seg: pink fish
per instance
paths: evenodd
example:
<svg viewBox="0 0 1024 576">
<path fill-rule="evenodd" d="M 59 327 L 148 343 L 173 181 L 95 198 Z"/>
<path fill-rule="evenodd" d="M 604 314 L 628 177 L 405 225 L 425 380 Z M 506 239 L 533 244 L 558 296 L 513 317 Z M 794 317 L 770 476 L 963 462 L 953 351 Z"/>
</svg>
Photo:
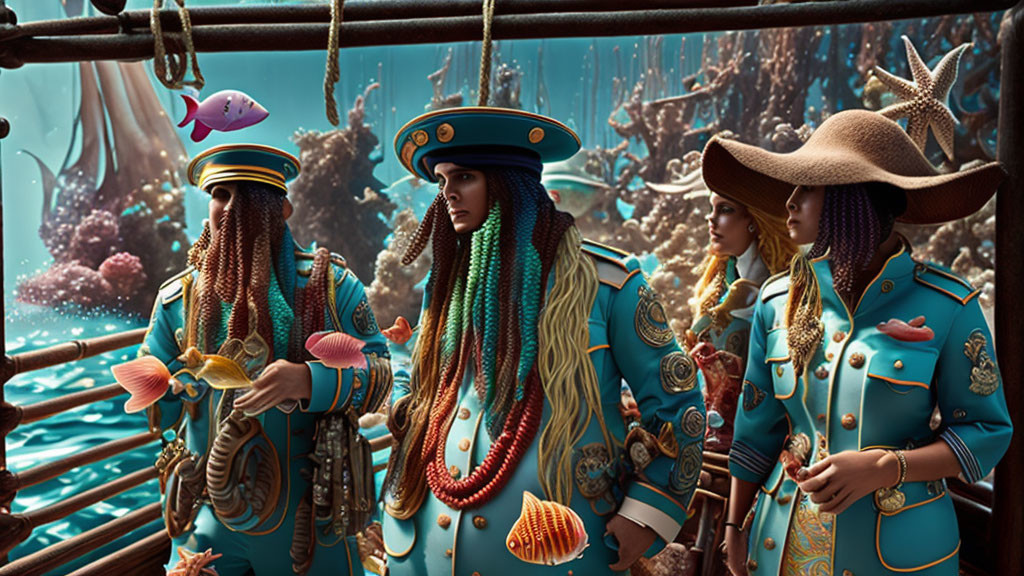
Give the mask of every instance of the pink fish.
<svg viewBox="0 0 1024 576">
<path fill-rule="evenodd" d="M 178 126 L 182 127 L 194 120 L 195 124 L 190 138 L 195 142 L 202 141 L 213 129 L 224 132 L 241 129 L 258 123 L 268 117 L 269 112 L 248 95 L 237 90 L 224 90 L 211 95 L 201 102 L 188 95 L 182 95 L 187 107 L 187 114 Z"/>
<path fill-rule="evenodd" d="M 166 365 L 158 359 L 152 356 L 144 356 L 134 360 L 111 367 L 115 381 L 131 394 L 124 406 L 125 413 L 132 413 L 141 411 L 154 403 L 161 398 L 169 387 L 172 377 Z"/>
<path fill-rule="evenodd" d="M 920 316 L 913 319 L 908 323 L 894 318 L 884 323 L 880 323 L 876 327 L 878 331 L 900 341 L 913 342 L 920 342 L 932 340 L 934 336 L 933 330 L 925 325 L 925 316 Z"/>
<path fill-rule="evenodd" d="M 365 342 L 342 332 L 332 331 L 324 331 L 311 334 L 305 344 L 307 350 L 327 367 L 343 369 L 353 367 L 363 369 L 367 368 L 367 361 L 362 352 Z"/>
</svg>

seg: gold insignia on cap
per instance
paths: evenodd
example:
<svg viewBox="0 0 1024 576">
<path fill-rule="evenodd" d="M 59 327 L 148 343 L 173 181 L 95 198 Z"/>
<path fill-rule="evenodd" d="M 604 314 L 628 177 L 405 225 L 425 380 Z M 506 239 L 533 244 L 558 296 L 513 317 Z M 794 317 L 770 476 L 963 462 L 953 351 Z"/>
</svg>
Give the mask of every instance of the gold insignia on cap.
<svg viewBox="0 0 1024 576">
<path fill-rule="evenodd" d="M 455 137 L 455 129 L 448 123 L 441 123 L 436 130 L 436 136 L 439 142 L 444 143 L 450 142 Z"/>
<path fill-rule="evenodd" d="M 531 129 L 528 135 L 529 142 L 533 144 L 537 144 L 543 140 L 545 136 L 545 131 L 539 127 L 535 127 Z"/>
<path fill-rule="evenodd" d="M 400 155 L 401 162 L 407 167 L 412 167 L 412 159 L 414 154 L 418 147 L 412 140 L 409 140 L 404 143 L 401 150 Z"/>
<path fill-rule="evenodd" d="M 418 146 L 423 146 L 429 141 L 429 137 L 427 133 L 423 130 L 417 130 L 411 134 L 411 138 L 414 143 Z"/>
</svg>

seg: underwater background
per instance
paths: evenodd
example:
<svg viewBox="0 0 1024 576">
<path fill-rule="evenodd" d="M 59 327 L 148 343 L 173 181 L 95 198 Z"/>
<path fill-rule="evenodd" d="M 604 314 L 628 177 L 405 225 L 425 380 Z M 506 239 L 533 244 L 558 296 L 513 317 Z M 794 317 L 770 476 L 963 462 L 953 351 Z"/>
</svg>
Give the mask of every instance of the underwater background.
<svg viewBox="0 0 1024 576">
<path fill-rule="evenodd" d="M 393 136 L 406 121 L 430 109 L 476 104 L 480 43 L 342 49 L 339 56 L 340 80 L 334 92 L 342 122 L 337 129 L 327 121 L 323 89 L 327 52 L 213 53 L 197 55 L 205 87 L 171 91 L 154 78 L 153 63 L 37 64 L 0 72 L 0 114 L 11 122 L 11 134 L 0 143 L 3 196 L 3 287 L 6 354 L 145 326 L 157 285 L 184 267 L 186 250 L 201 232 L 208 196 L 186 184 L 182 169 L 188 158 L 214 145 L 247 142 L 278 146 L 302 158 L 304 172 L 290 190 L 297 211 L 290 223 L 300 242 L 316 241 L 343 255 L 370 291 L 372 305 L 384 327 L 401 313 L 414 323 L 426 262 L 402 270 L 397 263 L 403 242 L 434 195 L 434 188 L 409 178 L 393 153 Z M 907 34 L 930 67 L 961 42 L 970 42 L 949 104 L 960 120 L 952 169 L 994 156 L 1001 13 L 890 23 L 749 32 L 606 38 L 498 41 L 493 48 L 491 103 L 550 115 L 579 132 L 585 151 L 553 172 L 547 187 L 563 184 L 558 174 L 577 176 L 588 183 L 564 186 L 560 201 L 577 219 L 586 236 L 641 254 L 645 270 L 663 295 L 677 334 L 686 330 L 690 316 L 687 300 L 708 237 L 703 221 L 708 195 L 699 178 L 699 152 L 710 135 L 727 129 L 743 140 L 784 152 L 796 148 L 830 112 L 851 108 L 881 108 L 893 98 L 867 74 L 875 64 L 901 77 L 910 78 L 902 35 Z M 7 467 L 16 472 L 145 429 L 145 415 L 123 413 L 124 395 L 15 429 L 7 438 Z M 950 226 L 904 229 L 923 257 L 945 263 L 984 289 L 981 302 L 991 311 L 994 276 L 993 205 Z M 4 386 L 5 401 L 21 406 L 112 382 L 109 366 L 135 356 L 133 348 L 15 377 Z M 187 110 L 181 94 L 203 97 L 227 89 L 246 92 L 271 113 L 265 121 L 237 132 L 213 132 L 201 142 L 191 141 L 192 126 L 177 127 Z M 149 446 L 78 469 L 17 494 L 12 513 L 30 511 L 153 464 L 157 453 Z M 157 498 L 157 481 L 42 527 L 9 554 L 12 560 L 122 515 Z M 20 23 L 93 13 L 83 0 L 8 0 Z M 942 164 L 941 152 L 932 138 L 927 151 L 934 163 Z M 222 0 L 189 0 L 188 7 L 231 4 Z M 149 0 L 129 0 L 128 9 L 149 9 Z M 104 547 L 99 554 L 124 546 L 123 540 Z"/>
</svg>

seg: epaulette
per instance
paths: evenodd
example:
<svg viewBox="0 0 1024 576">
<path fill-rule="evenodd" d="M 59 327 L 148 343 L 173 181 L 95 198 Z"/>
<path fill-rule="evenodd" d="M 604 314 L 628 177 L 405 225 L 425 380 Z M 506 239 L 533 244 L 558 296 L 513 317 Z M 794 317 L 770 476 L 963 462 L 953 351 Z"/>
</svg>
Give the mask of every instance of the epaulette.
<svg viewBox="0 0 1024 576">
<path fill-rule="evenodd" d="M 765 282 L 761 290 L 761 298 L 762 302 L 766 302 L 775 297 L 788 293 L 790 282 L 790 272 L 787 270 L 778 273 L 768 278 Z"/>
<path fill-rule="evenodd" d="M 917 262 L 914 271 L 914 280 L 919 283 L 952 298 L 964 306 L 980 293 L 982 289 L 976 289 L 965 280 L 953 273 L 933 263 Z"/>
<path fill-rule="evenodd" d="M 162 304 L 166 306 L 172 303 L 182 296 L 183 289 L 182 279 L 190 275 L 194 272 L 195 268 L 190 266 L 167 280 L 160 285 L 158 296 Z"/>
<path fill-rule="evenodd" d="M 584 239 L 581 249 L 593 259 L 598 273 L 598 277 L 600 282 L 619 289 L 635 274 L 639 273 L 640 269 L 635 259 L 627 252 L 589 240 Z"/>
</svg>

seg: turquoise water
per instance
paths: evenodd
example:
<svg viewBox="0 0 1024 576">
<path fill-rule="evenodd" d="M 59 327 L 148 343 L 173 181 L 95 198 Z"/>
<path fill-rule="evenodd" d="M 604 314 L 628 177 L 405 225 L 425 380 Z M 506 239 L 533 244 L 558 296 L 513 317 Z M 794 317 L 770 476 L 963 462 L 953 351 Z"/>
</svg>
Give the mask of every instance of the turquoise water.
<svg viewBox="0 0 1024 576">
<path fill-rule="evenodd" d="M 144 414 L 125 414 L 122 407 L 127 395 L 85 406 L 16 429 L 7 437 L 7 464 L 12 471 L 18 472 L 118 438 L 144 431 L 147 422 Z M 5 324 L 8 354 L 12 354 L 45 347 L 75 339 L 114 333 L 143 326 L 142 321 L 110 315 L 83 317 L 33 306 L 9 303 Z M 19 375 L 4 386 L 5 400 L 13 404 L 25 405 L 55 398 L 67 393 L 84 390 L 113 383 L 109 366 L 134 357 L 136 346 L 75 362 Z M 151 444 L 96 463 L 76 468 L 61 476 L 19 492 L 13 503 L 11 513 L 20 513 L 45 507 L 59 500 L 152 465 L 158 450 Z M 158 498 L 158 483 L 154 480 L 127 492 L 79 511 L 65 519 L 37 528 L 29 540 L 14 549 L 9 556 L 13 560 L 73 536 L 154 501 Z M 97 551 L 103 554 L 121 547 L 125 542 L 115 542 Z M 159 525 L 155 523 L 142 529 L 142 534 L 152 533 Z M 54 572 L 63 573 L 85 562 L 78 562 Z"/>
</svg>

